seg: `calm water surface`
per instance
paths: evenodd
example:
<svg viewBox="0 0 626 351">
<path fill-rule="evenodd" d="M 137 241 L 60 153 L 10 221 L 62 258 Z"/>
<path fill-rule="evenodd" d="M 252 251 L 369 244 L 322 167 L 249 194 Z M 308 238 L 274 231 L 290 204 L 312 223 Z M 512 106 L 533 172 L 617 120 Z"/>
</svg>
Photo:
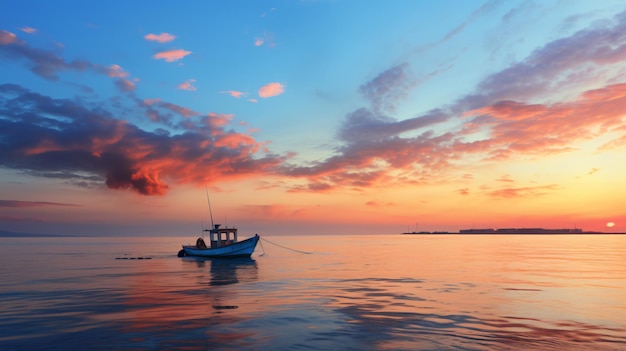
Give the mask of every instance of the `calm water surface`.
<svg viewBox="0 0 626 351">
<path fill-rule="evenodd" d="M 420 235 L 330 236 L 265 238 L 275 243 L 312 253 L 304 255 L 264 242 L 249 260 L 207 260 L 175 257 L 180 245 L 196 241 L 192 238 L 0 238 L 0 350 L 313 350 L 626 350 L 626 235 L 518 235 L 500 236 Z"/>
</svg>

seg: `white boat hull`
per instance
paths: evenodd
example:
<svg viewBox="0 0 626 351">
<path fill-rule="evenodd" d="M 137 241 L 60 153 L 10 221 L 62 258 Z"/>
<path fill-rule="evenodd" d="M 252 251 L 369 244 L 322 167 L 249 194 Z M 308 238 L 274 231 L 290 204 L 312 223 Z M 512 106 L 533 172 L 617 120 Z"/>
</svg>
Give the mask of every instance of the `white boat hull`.
<svg viewBox="0 0 626 351">
<path fill-rule="evenodd" d="M 185 255 L 192 256 L 213 258 L 222 257 L 226 258 L 235 257 L 250 257 L 254 251 L 260 237 L 256 234 L 254 237 L 228 245 L 216 248 L 210 248 L 202 249 L 195 246 L 191 246 L 183 245 L 182 247 Z"/>
</svg>

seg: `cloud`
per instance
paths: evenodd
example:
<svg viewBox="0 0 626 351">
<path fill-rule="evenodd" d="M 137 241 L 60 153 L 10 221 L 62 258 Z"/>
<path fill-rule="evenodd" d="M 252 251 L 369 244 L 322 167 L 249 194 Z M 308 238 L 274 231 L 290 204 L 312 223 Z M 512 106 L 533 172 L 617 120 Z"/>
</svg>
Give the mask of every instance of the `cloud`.
<svg viewBox="0 0 626 351">
<path fill-rule="evenodd" d="M 273 82 L 261 87 L 258 92 L 258 95 L 263 98 L 267 98 L 280 95 L 284 92 L 284 87 L 281 83 L 275 82 Z"/>
<path fill-rule="evenodd" d="M 591 175 L 599 171 L 599 169 L 594 167 L 594 168 L 591 169 L 587 174 L 587 175 Z"/>
<path fill-rule="evenodd" d="M 182 133 L 172 134 L 163 130 L 147 131 L 125 120 L 115 117 L 115 112 L 105 110 L 101 107 L 91 108 L 78 101 L 53 98 L 35 93 L 13 84 L 0 84 L 0 165 L 43 177 L 62 177 L 69 180 L 84 181 L 86 175 L 100 180 L 110 189 L 130 189 L 145 195 L 161 195 L 167 192 L 171 184 L 210 184 L 219 180 L 250 177 L 272 172 L 285 158 L 274 155 L 258 155 L 264 144 L 247 135 L 224 129 L 230 117 L 222 115 L 198 115 L 188 108 L 158 100 L 140 101 L 137 106 L 141 109 L 176 113 L 167 120 Z M 172 123 L 177 118 L 182 118 L 179 124 Z"/>
<path fill-rule="evenodd" d="M 626 12 L 619 13 L 610 21 L 577 32 L 570 36 L 554 40 L 538 48 L 523 60 L 507 68 L 488 77 L 480 83 L 476 90 L 480 93 L 466 97 L 466 103 L 472 108 L 491 103 L 495 100 L 528 100 L 547 96 L 551 93 L 570 90 L 579 93 L 600 80 L 609 81 L 611 76 L 610 66 L 614 64 L 621 64 L 626 58 L 626 38 L 623 34 L 626 29 Z"/>
<path fill-rule="evenodd" d="M 430 111 L 402 120 L 393 117 L 397 104 L 403 100 L 416 81 L 410 73 L 407 64 L 394 65 L 360 87 L 359 91 L 371 104 L 346 114 L 337 133 L 341 146 L 336 147 L 333 156 L 304 165 L 285 164 L 280 168 L 283 174 L 304 179 L 307 183 L 293 188 L 298 191 L 328 190 L 340 187 L 355 188 L 397 183 L 425 183 L 439 181 L 455 173 L 463 174 L 466 166 L 549 155 L 571 152 L 577 149 L 577 143 L 608 136 L 613 137 L 597 151 L 626 147 L 626 130 L 623 112 L 626 108 L 626 83 L 619 83 L 621 69 L 626 61 L 626 12 L 614 16 L 612 20 L 555 40 L 539 47 L 524 59 L 486 77 L 468 94 Z M 491 197 L 533 196 L 553 190 L 553 186 L 509 188 L 492 191 Z M 511 182 L 507 177 L 499 180 Z"/>
<path fill-rule="evenodd" d="M 13 33 L 5 30 L 0 30 L 0 45 L 6 45 L 13 44 L 18 42 L 17 36 Z"/>
<path fill-rule="evenodd" d="M 557 190 L 559 187 L 554 184 L 549 185 L 530 187 L 506 188 L 501 189 L 492 191 L 488 193 L 491 197 L 504 198 L 519 198 L 536 197 L 545 195 L 549 192 Z"/>
<path fill-rule="evenodd" d="M 247 94 L 247 93 L 239 91 L 231 90 L 227 90 L 229 91 L 220 91 L 220 93 L 228 94 L 233 97 L 238 98 L 239 98 Z"/>
<path fill-rule="evenodd" d="M 145 39 L 149 41 L 155 41 L 160 43 L 164 43 L 172 41 L 176 38 L 176 36 L 168 33 L 162 33 L 157 35 L 157 34 L 150 33 L 150 34 L 145 35 L 144 38 Z"/>
<path fill-rule="evenodd" d="M 124 78 L 130 75 L 129 74 L 129 73 L 125 71 L 122 67 L 116 64 L 106 67 L 102 67 L 102 72 L 106 74 L 108 76 L 114 78 Z"/>
<path fill-rule="evenodd" d="M 0 200 L 0 207 L 18 208 L 39 207 L 55 206 L 70 207 L 76 207 L 80 205 L 65 203 L 52 202 L 38 201 L 29 201 L 7 200 Z"/>
<path fill-rule="evenodd" d="M 26 33 L 31 34 L 36 33 L 37 31 L 37 29 L 30 27 L 23 27 L 21 28 L 20 29 L 20 30 Z"/>
<path fill-rule="evenodd" d="M 409 67 L 408 63 L 403 63 L 392 67 L 381 73 L 371 81 L 363 85 L 359 88 L 359 92 L 370 101 L 374 110 L 378 112 L 395 112 L 395 104 L 399 101 L 407 97 L 408 91 L 415 86 L 416 80 L 412 78 L 409 72 Z"/>
<path fill-rule="evenodd" d="M 511 179 L 509 175 L 504 175 L 497 179 L 496 180 L 496 181 L 501 182 L 505 182 L 510 183 L 515 182 L 515 181 Z"/>
<path fill-rule="evenodd" d="M 192 85 L 196 80 L 194 79 L 190 79 L 186 81 L 180 84 L 179 84 L 177 88 L 180 90 L 192 91 L 196 91 L 197 89 L 196 87 Z"/>
<path fill-rule="evenodd" d="M 416 130 L 444 122 L 449 119 L 449 116 L 442 112 L 437 110 L 431 111 L 427 114 L 420 116 L 400 121 L 385 115 L 378 114 L 366 108 L 361 108 L 347 115 L 340 128 L 338 135 L 341 140 L 352 142 L 370 142 L 387 139 L 398 135 L 405 132 Z"/>
<path fill-rule="evenodd" d="M 275 47 L 274 35 L 271 33 L 265 33 L 261 36 L 259 36 L 255 38 L 254 42 L 254 46 L 258 47 L 263 46 Z"/>
<path fill-rule="evenodd" d="M 174 62 L 179 60 L 191 54 L 193 52 L 180 49 L 172 49 L 174 50 L 169 50 L 160 52 L 154 55 L 153 58 L 158 59 L 162 59 L 168 62 Z"/>
<path fill-rule="evenodd" d="M 469 188 L 460 188 L 462 189 L 457 189 L 456 192 L 461 195 L 464 195 L 465 196 L 470 194 Z"/>
<path fill-rule="evenodd" d="M 130 92 L 135 90 L 136 88 L 136 84 L 131 81 L 127 79 L 117 79 L 113 82 L 119 90 L 125 92 Z"/>
<path fill-rule="evenodd" d="M 126 80 L 129 75 L 123 68 L 116 64 L 105 66 L 106 65 L 95 64 L 85 60 L 79 60 L 67 61 L 53 52 L 30 47 L 27 43 L 18 39 L 15 34 L 4 30 L 0 30 L 0 57 L 9 60 L 20 61 L 25 62 L 33 73 L 47 80 L 54 81 L 60 80 L 58 74 L 62 72 L 69 71 L 83 72 L 87 71 L 98 74 L 101 74 L 114 79 L 114 84 L 124 92 L 131 91 L 135 89 L 134 83 Z"/>
</svg>

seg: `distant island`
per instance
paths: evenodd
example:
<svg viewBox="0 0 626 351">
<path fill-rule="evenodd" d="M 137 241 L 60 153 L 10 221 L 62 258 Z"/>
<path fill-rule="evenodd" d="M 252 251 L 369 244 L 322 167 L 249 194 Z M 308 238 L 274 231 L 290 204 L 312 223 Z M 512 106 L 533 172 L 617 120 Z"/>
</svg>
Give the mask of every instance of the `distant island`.
<svg viewBox="0 0 626 351">
<path fill-rule="evenodd" d="M 485 229 L 463 229 L 458 232 L 461 234 L 584 234 L 593 234 L 601 232 L 593 232 L 585 231 L 580 228 L 568 228 L 556 229 L 534 228 L 502 228 L 496 229 L 489 228 Z"/>
<path fill-rule="evenodd" d="M 480 228 L 478 229 L 462 229 L 458 232 L 438 231 L 423 231 L 405 232 L 401 234 L 621 234 L 619 233 L 608 233 L 596 231 L 586 231 L 580 228 L 564 228 L 558 229 L 536 228 L 501 228 L 497 229 L 489 228 Z"/>
</svg>

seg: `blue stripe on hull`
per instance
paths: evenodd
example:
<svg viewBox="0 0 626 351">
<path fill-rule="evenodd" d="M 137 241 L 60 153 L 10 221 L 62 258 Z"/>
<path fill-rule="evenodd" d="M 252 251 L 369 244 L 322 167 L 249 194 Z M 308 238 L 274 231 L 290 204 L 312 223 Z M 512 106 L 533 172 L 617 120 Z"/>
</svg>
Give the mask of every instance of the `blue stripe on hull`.
<svg viewBox="0 0 626 351">
<path fill-rule="evenodd" d="M 183 249 L 187 255 L 191 256 L 217 258 L 220 257 L 226 258 L 249 257 L 251 256 L 259 240 L 259 235 L 234 244 L 218 248 L 199 249 L 194 246 L 183 246 Z"/>
</svg>

